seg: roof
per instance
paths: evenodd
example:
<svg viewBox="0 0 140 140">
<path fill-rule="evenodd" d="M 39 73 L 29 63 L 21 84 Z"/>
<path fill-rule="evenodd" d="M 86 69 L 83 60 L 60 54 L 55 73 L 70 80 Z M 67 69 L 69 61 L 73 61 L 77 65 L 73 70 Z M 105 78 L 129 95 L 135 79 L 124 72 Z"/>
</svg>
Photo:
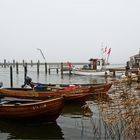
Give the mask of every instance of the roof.
<svg viewBox="0 0 140 140">
<path fill-rule="evenodd" d="M 90 58 L 89 61 L 90 61 L 97 60 L 95 61 L 100 60 L 104 60 L 102 59 L 94 58 Z"/>
<path fill-rule="evenodd" d="M 139 54 L 137 54 L 131 57 L 140 58 L 140 51 Z"/>
<path fill-rule="evenodd" d="M 99 59 L 96 59 L 90 58 L 89 61 L 97 60 Z"/>
</svg>

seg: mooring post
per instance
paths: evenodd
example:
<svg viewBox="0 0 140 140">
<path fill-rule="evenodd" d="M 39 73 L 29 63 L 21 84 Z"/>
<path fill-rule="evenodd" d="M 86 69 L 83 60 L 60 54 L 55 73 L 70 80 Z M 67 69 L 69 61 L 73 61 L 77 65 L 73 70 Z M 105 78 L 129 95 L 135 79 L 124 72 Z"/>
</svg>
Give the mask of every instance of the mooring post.
<svg viewBox="0 0 140 140">
<path fill-rule="evenodd" d="M 40 63 L 38 59 L 37 66 L 37 74 L 39 74 L 39 67 Z"/>
<path fill-rule="evenodd" d="M 117 71 L 113 70 L 113 77 L 116 77 L 116 72 Z"/>
<path fill-rule="evenodd" d="M 6 68 L 6 59 L 4 59 L 4 68 Z"/>
<path fill-rule="evenodd" d="M 33 65 L 33 60 L 31 60 L 31 68 Z"/>
<path fill-rule="evenodd" d="M 130 66 L 129 61 L 127 61 L 125 69 L 125 76 L 128 76 L 129 74 Z"/>
<path fill-rule="evenodd" d="M 25 63 L 24 68 L 24 81 L 26 79 L 27 75 L 27 63 Z"/>
<path fill-rule="evenodd" d="M 10 83 L 11 89 L 13 86 L 13 73 L 12 66 L 10 66 Z"/>
<path fill-rule="evenodd" d="M 70 62 L 68 66 L 70 67 L 68 67 L 69 71 L 69 75 L 73 74 L 72 73 L 72 64 Z"/>
<path fill-rule="evenodd" d="M 56 71 L 58 75 L 59 69 L 58 71 L 58 66 L 56 70 Z"/>
<path fill-rule="evenodd" d="M 18 68 L 18 62 L 16 62 L 16 73 L 18 74 L 19 73 Z"/>
<path fill-rule="evenodd" d="M 13 60 L 13 67 L 15 67 L 15 60 Z"/>
<path fill-rule="evenodd" d="M 51 70 L 49 67 L 49 75 Z"/>
<path fill-rule="evenodd" d="M 45 61 L 45 74 L 47 74 L 47 63 Z"/>
<path fill-rule="evenodd" d="M 24 68 L 25 64 L 25 61 L 24 60 L 22 62 Z"/>
<path fill-rule="evenodd" d="M 61 61 L 61 75 L 63 75 L 63 63 Z"/>
</svg>

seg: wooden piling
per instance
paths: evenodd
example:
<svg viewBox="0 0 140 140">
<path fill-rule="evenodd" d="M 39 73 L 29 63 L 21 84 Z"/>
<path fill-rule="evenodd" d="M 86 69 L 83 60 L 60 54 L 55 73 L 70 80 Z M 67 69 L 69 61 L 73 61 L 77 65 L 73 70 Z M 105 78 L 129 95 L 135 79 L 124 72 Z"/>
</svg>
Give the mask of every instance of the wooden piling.
<svg viewBox="0 0 140 140">
<path fill-rule="evenodd" d="M 50 73 L 50 67 L 49 69 L 49 75 Z"/>
<path fill-rule="evenodd" d="M 13 86 L 13 73 L 12 66 L 10 66 L 10 83 L 11 89 Z"/>
<path fill-rule="evenodd" d="M 6 68 L 6 59 L 4 59 L 4 68 Z"/>
<path fill-rule="evenodd" d="M 26 79 L 27 75 L 27 63 L 25 63 L 24 68 L 24 81 Z"/>
<path fill-rule="evenodd" d="M 61 61 L 61 75 L 63 75 L 63 63 Z"/>
<path fill-rule="evenodd" d="M 58 73 L 59 71 L 57 67 L 56 71 L 58 75 Z"/>
<path fill-rule="evenodd" d="M 113 72 L 113 77 L 116 77 L 116 73 L 114 69 Z"/>
<path fill-rule="evenodd" d="M 33 61 L 31 59 L 31 68 L 33 65 Z"/>
<path fill-rule="evenodd" d="M 24 60 L 22 62 L 24 68 L 25 64 L 25 61 Z"/>
<path fill-rule="evenodd" d="M 15 65 L 15 60 L 13 60 L 13 67 L 15 67 L 16 63 Z"/>
<path fill-rule="evenodd" d="M 18 67 L 18 62 L 16 62 L 16 73 L 19 74 Z"/>
<path fill-rule="evenodd" d="M 129 76 L 128 75 L 130 69 L 130 65 L 128 60 L 126 63 L 125 72 L 125 76 Z"/>
<path fill-rule="evenodd" d="M 45 74 L 47 74 L 47 63 L 45 61 Z"/>
<path fill-rule="evenodd" d="M 39 76 L 39 69 L 40 63 L 38 59 L 37 66 L 37 73 Z"/>
</svg>

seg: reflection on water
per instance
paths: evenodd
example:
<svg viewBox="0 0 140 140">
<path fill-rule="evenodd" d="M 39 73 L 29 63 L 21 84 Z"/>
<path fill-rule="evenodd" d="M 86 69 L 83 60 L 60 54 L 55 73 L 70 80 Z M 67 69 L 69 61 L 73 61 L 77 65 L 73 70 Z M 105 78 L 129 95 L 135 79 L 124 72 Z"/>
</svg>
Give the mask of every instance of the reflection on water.
<svg viewBox="0 0 140 140">
<path fill-rule="evenodd" d="M 65 139 L 77 139 L 90 140 L 95 138 L 95 137 L 98 138 L 96 132 L 99 134 L 100 133 L 96 131 L 97 129 L 96 127 L 94 130 L 94 123 L 98 128 L 99 120 L 99 116 L 97 116 L 98 112 L 98 108 L 96 103 L 95 103 L 93 99 L 92 101 L 87 101 L 88 105 L 90 102 L 91 104 L 90 106 L 92 111 L 97 112 L 97 114 L 95 113 L 94 112 L 93 116 L 84 116 L 83 111 L 85 105 L 86 107 L 86 104 L 82 106 L 80 105 L 73 105 L 75 104 L 67 105 L 65 106 L 61 116 L 58 120 L 58 124 L 61 124 L 61 128 Z M 96 119 L 92 119 L 96 117 Z M 103 99 L 102 97 L 101 100 Z M 97 122 L 94 122 L 95 121 Z"/>
<path fill-rule="evenodd" d="M 8 121 L 9 122 L 3 121 L 5 122 L 0 121 L 0 137 L 2 136 L 1 134 L 5 134 L 5 136 L 3 136 L 3 139 L 63 139 L 63 134 L 60 127 L 57 123 L 46 123 L 48 122 L 40 123 L 33 123 L 29 124 L 12 122 Z"/>
<path fill-rule="evenodd" d="M 37 74 L 36 67 L 34 67 L 28 66 L 28 70 L 27 75 L 32 78 L 32 81 L 37 82 L 45 83 L 62 84 L 82 84 L 87 83 L 85 84 L 92 83 L 100 83 L 105 82 L 105 79 L 103 77 L 97 78 L 99 77 L 83 76 L 71 75 L 65 74 L 62 79 L 60 71 L 58 74 L 54 71 L 51 72 L 51 74 L 47 73 L 46 75 L 44 69 L 41 65 L 40 67 L 40 71 L 39 75 Z M 13 86 L 16 87 L 20 87 L 24 82 L 24 71 L 23 67 L 19 67 L 19 72 L 17 75 L 15 67 L 14 69 L 13 67 Z M 10 85 L 10 68 L 0 68 L 0 81 L 2 81 L 4 85 L 4 87 L 9 87 Z"/>
<path fill-rule="evenodd" d="M 82 106 L 79 104 L 66 104 L 64 107 L 63 111 L 62 112 L 62 116 L 73 118 L 81 118 L 82 116 Z"/>
<path fill-rule="evenodd" d="M 0 121 L 0 139 L 73 139 L 77 139 L 90 140 L 94 138 L 94 134 L 93 125 L 91 122 L 93 122 L 91 117 L 84 117 L 83 114 L 83 107 L 82 109 L 83 104 L 66 104 L 64 108 L 62 113 L 59 118 L 58 118 L 56 123 L 38 123 L 26 124 L 14 122 L 4 122 Z M 45 75 L 44 69 L 43 67 L 43 71 L 40 67 L 40 73 L 41 74 L 37 75 L 36 68 L 32 67 L 28 67 L 28 71 L 27 75 L 31 77 L 34 82 L 51 83 L 55 83 L 55 84 L 59 83 L 64 84 L 77 84 L 86 83 L 84 84 L 91 83 L 100 83 L 105 81 L 105 79 L 104 78 L 100 78 L 87 76 L 64 75 L 62 80 L 61 74 L 55 74 L 57 73 L 52 71 L 50 75 L 49 74 Z M 23 84 L 24 80 L 24 73 L 23 68 L 19 68 L 19 74 L 16 74 L 15 70 L 14 68 L 13 75 L 13 86 L 15 87 L 19 87 Z M 4 85 L 4 87 L 9 87 L 10 83 L 9 81 L 10 77 L 9 68 L 3 69 L 5 68 L 1 68 L 0 75 L 0 81 L 3 81 Z M 96 95 L 96 97 L 91 97 L 90 101 L 94 103 L 92 104 L 97 104 L 98 99 Z M 93 105 L 94 111 L 98 112 L 98 107 L 94 106 Z M 102 98 L 107 102 L 107 98 Z M 94 113 L 93 116 L 95 115 Z"/>
<path fill-rule="evenodd" d="M 88 106 L 92 112 L 92 116 L 86 117 L 83 114 L 83 105 L 79 104 L 66 104 L 62 113 L 58 119 L 56 123 L 41 123 L 27 124 L 8 122 L 4 122 L 0 121 L 0 139 L 65 139 L 69 139 L 96 140 L 107 139 L 111 140 L 118 139 L 116 140 L 127 139 L 140 139 L 140 134 L 139 136 L 140 129 L 139 125 L 140 119 L 139 98 L 139 93 L 134 92 L 131 87 L 128 88 L 124 82 L 124 84 L 120 82 L 119 85 L 113 85 L 114 87 L 108 95 L 102 94 L 98 96 L 91 96 L 89 100 L 86 102 Z M 37 76 L 36 70 L 31 69 L 28 71 L 28 75 L 32 78 L 34 82 L 53 83 L 67 83 L 71 84 L 78 83 L 93 83 L 104 82 L 104 79 L 85 76 L 77 76 L 71 75 L 72 76 L 64 75 L 62 80 L 60 73 L 59 75 L 51 71 L 51 75 L 45 75 L 43 71 Z M 24 80 L 24 76 L 22 71 L 19 71 L 19 75 L 14 74 L 14 86 L 18 87 L 22 85 Z M 9 86 L 9 72 L 7 72 L 7 69 L 0 71 L 0 80 L 4 82 L 4 86 Z"/>
</svg>

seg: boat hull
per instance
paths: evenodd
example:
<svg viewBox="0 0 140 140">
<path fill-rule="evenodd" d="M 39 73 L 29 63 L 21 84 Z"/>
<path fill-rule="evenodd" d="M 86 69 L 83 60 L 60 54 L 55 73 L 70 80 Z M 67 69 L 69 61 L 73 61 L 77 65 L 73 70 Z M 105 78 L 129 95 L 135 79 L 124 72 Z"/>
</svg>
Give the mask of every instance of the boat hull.
<svg viewBox="0 0 140 140">
<path fill-rule="evenodd" d="M 103 93 L 107 93 L 111 87 L 112 85 L 112 83 L 106 83 L 108 84 L 100 85 L 96 85 L 96 87 L 92 86 L 90 88 L 90 92 L 96 94 Z"/>
<path fill-rule="evenodd" d="M 65 98 L 66 101 L 82 101 L 86 101 L 88 95 L 89 97 L 92 94 L 97 94 L 103 92 L 105 92 L 104 93 L 108 91 L 112 84 L 111 83 L 109 84 L 105 84 L 89 85 L 81 86 L 67 87 L 64 89 L 61 88 L 61 89 L 54 87 L 51 89 L 54 91 L 33 91 L 32 89 L 18 88 L 4 88 L 0 89 L 0 95 L 3 96 L 17 97 L 26 98 L 44 98 L 53 97 L 57 97 L 61 96 Z"/>
<path fill-rule="evenodd" d="M 84 76 L 109 76 L 109 74 L 110 76 L 109 71 L 100 71 L 88 70 L 74 70 L 73 69 L 72 74 Z M 104 73 L 106 72 L 106 74 Z"/>
<path fill-rule="evenodd" d="M 70 102 L 75 103 L 85 103 L 83 102 L 87 101 L 87 99 L 92 95 L 90 93 L 87 93 L 83 94 L 71 94 L 63 97 L 66 99 L 67 103 L 72 103 Z"/>
<path fill-rule="evenodd" d="M 63 97 L 59 97 L 59 98 L 48 99 L 43 101 L 33 102 L 35 103 L 13 104 L 1 104 L 0 107 L 0 118 L 4 119 L 17 120 L 28 121 L 32 121 L 36 120 L 39 121 L 44 120 L 50 122 L 54 122 L 58 118 L 61 113 L 64 106 L 64 101 Z"/>
</svg>

